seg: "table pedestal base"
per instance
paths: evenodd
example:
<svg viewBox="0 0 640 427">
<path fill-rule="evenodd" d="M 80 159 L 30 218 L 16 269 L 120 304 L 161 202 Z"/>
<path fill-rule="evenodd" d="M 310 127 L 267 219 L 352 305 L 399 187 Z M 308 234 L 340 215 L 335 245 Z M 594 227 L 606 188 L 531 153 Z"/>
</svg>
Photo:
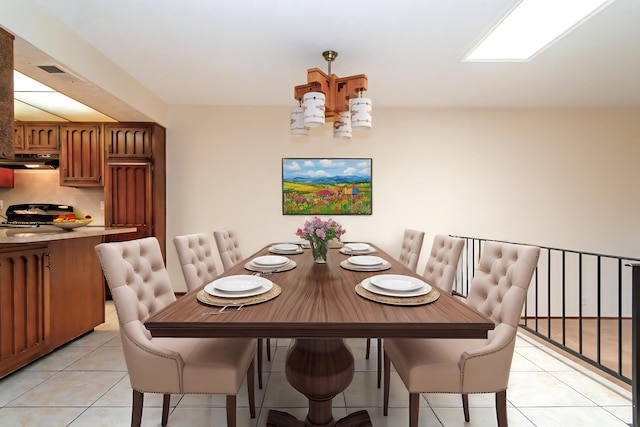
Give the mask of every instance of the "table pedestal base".
<svg viewBox="0 0 640 427">
<path fill-rule="evenodd" d="M 305 422 L 299 420 L 287 413 L 274 410 L 270 410 L 267 422 L 267 427 L 306 427 Z M 366 410 L 362 410 L 353 413 L 337 421 L 333 426 L 338 427 L 373 427 L 368 414 Z"/>
<path fill-rule="evenodd" d="M 332 414 L 332 399 L 347 388 L 353 378 L 354 372 L 354 359 L 351 352 L 342 339 L 296 339 L 293 346 L 288 351 L 286 363 L 286 376 L 289 383 L 309 399 L 309 412 L 304 422 L 298 420 L 294 417 L 286 413 L 278 411 L 270 411 L 267 422 L 267 427 L 370 427 L 371 423 L 367 411 L 358 411 L 336 422 Z"/>
</svg>

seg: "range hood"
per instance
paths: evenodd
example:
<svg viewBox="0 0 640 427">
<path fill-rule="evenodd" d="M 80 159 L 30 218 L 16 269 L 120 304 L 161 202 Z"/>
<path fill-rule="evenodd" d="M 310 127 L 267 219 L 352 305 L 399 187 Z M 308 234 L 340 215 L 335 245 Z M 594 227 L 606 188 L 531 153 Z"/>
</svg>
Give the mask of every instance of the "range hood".
<svg viewBox="0 0 640 427">
<path fill-rule="evenodd" d="M 59 166 L 59 158 L 58 154 L 15 154 L 14 159 L 0 159 L 0 168 L 17 169 L 57 169 Z"/>
</svg>

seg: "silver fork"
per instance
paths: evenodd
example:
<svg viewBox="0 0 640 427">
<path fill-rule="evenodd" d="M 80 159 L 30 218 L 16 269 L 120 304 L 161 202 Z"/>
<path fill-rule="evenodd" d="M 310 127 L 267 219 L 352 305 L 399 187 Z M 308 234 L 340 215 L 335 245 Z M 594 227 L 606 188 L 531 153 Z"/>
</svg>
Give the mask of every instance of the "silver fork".
<svg viewBox="0 0 640 427">
<path fill-rule="evenodd" d="M 223 314 L 226 308 L 230 306 L 223 306 L 219 311 L 215 312 L 202 313 L 202 315 L 212 315 Z"/>
<path fill-rule="evenodd" d="M 233 306 L 223 306 L 219 311 L 215 312 L 202 313 L 202 315 L 211 315 L 224 314 L 226 308 L 231 307 Z M 237 307 L 236 311 L 238 311 L 247 304 L 242 304 Z"/>
</svg>

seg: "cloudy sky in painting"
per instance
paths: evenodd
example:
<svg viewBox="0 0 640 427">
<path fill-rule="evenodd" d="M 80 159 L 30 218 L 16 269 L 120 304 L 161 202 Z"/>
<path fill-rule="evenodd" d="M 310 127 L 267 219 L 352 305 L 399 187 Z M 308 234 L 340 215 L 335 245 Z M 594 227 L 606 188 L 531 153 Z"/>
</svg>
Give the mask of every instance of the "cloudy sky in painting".
<svg viewBox="0 0 640 427">
<path fill-rule="evenodd" d="M 323 177 L 346 176 L 363 176 L 370 179 L 371 175 L 371 159 L 343 159 L 339 158 L 327 159 L 322 159 L 318 158 L 314 159 L 294 158 L 296 159 L 283 159 L 283 176 L 284 180 L 295 177 Z"/>
</svg>

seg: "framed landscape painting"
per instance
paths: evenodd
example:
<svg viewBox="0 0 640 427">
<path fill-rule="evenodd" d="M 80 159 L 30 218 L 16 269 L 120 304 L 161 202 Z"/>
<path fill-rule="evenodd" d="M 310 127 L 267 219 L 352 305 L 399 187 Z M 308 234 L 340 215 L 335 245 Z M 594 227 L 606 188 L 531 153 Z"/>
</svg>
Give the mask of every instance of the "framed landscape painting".
<svg viewBox="0 0 640 427">
<path fill-rule="evenodd" d="M 282 158 L 282 183 L 283 215 L 372 215 L 372 158 Z"/>
</svg>

